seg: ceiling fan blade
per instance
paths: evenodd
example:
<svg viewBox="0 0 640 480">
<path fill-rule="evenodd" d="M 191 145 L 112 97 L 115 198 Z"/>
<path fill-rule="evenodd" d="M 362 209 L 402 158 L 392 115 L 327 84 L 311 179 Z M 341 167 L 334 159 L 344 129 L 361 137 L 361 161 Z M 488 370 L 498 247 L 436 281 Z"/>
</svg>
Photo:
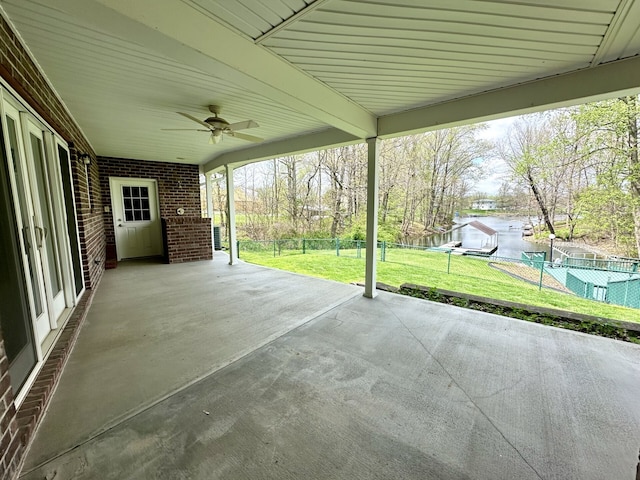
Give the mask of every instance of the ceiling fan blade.
<svg viewBox="0 0 640 480">
<path fill-rule="evenodd" d="M 204 132 L 208 132 L 211 130 L 199 129 L 159 129 L 162 131 L 195 131 Z"/>
<path fill-rule="evenodd" d="M 264 141 L 264 139 L 254 136 L 246 134 L 234 132 L 230 132 L 227 134 L 233 137 L 252 142 L 258 143 Z"/>
<path fill-rule="evenodd" d="M 259 126 L 256 121 L 250 120 L 246 120 L 246 121 L 234 123 L 227 126 L 227 128 L 228 128 L 233 131 L 259 127 Z"/>
<path fill-rule="evenodd" d="M 210 126 L 206 123 L 195 117 L 189 114 L 181 112 L 176 112 L 179 114 L 185 117 L 202 125 L 208 129 L 210 129 Z"/>
</svg>

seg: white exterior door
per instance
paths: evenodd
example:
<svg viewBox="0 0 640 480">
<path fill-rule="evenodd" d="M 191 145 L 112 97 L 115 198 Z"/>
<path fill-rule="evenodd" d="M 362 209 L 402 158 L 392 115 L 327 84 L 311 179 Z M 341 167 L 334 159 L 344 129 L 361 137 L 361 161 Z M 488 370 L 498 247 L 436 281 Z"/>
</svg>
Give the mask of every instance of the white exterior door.
<svg viewBox="0 0 640 480">
<path fill-rule="evenodd" d="M 156 181 L 147 179 L 123 178 L 117 178 L 111 177 L 110 185 L 117 255 L 118 260 L 129 258 L 156 256 L 162 255 L 163 251 L 161 225 L 159 214 Z"/>
</svg>

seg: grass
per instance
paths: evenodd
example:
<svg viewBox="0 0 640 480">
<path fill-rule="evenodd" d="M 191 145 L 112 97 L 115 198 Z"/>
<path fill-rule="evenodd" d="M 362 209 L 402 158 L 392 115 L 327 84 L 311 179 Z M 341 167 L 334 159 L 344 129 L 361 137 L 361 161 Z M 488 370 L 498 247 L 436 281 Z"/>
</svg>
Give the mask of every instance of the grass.
<svg viewBox="0 0 640 480">
<path fill-rule="evenodd" d="M 558 309 L 600 317 L 640 323 L 640 310 L 585 299 L 569 294 L 545 288 L 540 291 L 538 286 L 491 267 L 486 259 L 449 255 L 439 252 L 427 252 L 420 250 L 396 249 L 388 249 L 386 253 L 386 262 L 377 262 L 377 281 L 399 287 L 402 283 L 411 283 L 509 301 Z M 341 256 L 337 257 L 334 251 L 323 251 L 283 255 L 274 257 L 272 251 L 254 252 L 245 251 L 241 249 L 241 259 L 248 262 L 307 275 L 346 283 L 363 282 L 365 273 L 364 248 L 362 252 L 362 258 L 356 258 L 355 250 L 341 251 Z"/>
</svg>

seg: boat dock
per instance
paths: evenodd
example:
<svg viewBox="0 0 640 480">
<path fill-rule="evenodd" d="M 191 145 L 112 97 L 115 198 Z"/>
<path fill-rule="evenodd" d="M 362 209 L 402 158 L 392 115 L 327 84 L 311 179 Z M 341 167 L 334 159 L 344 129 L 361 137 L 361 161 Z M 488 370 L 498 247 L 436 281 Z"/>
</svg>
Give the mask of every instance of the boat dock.
<svg viewBox="0 0 640 480">
<path fill-rule="evenodd" d="M 451 249 L 463 246 L 461 241 L 451 241 L 440 246 L 439 248 L 450 249 Z"/>
<path fill-rule="evenodd" d="M 450 248 L 451 254 L 456 255 L 470 255 L 489 256 L 493 254 L 497 251 L 498 247 L 497 245 L 489 248 L 468 248 L 458 247 Z"/>
<path fill-rule="evenodd" d="M 467 226 L 468 225 L 482 232 L 488 236 L 488 241 L 480 248 L 475 248 L 463 247 L 461 241 L 451 241 L 440 246 L 439 248 L 446 249 L 455 255 L 474 255 L 489 256 L 495 253 L 498 248 L 498 232 L 485 225 L 478 221 L 473 221 L 457 226 L 449 231 Z"/>
</svg>

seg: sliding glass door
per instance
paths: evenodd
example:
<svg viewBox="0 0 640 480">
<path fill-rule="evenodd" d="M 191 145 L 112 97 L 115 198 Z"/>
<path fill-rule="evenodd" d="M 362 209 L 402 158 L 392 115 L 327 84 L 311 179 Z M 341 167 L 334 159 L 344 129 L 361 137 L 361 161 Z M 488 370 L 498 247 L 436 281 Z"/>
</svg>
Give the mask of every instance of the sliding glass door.
<svg viewBox="0 0 640 480">
<path fill-rule="evenodd" d="M 15 291 L 10 299 L 2 299 L 6 315 L 0 308 L 0 323 L 2 327 L 15 381 L 15 385 L 21 385 L 37 363 L 45 358 L 47 349 L 52 343 L 65 311 L 74 304 L 83 287 L 71 177 L 71 170 L 67 146 L 33 115 L 21 107 L 20 103 L 0 90 L 2 116 L 2 179 L 8 187 L 1 192 L 11 201 L 6 206 L 0 203 L 3 231 L 13 232 L 14 244 L 3 244 L 1 254 L 16 259 L 14 263 L 8 260 L 0 265 L 8 275 L 20 279 L 12 283 L 16 289 L 22 285 L 22 297 Z M 28 320 L 22 329 L 15 322 L 26 317 L 17 315 L 18 304 L 26 311 Z M 63 175 L 69 177 L 63 183 Z M 12 307 L 14 299 L 19 302 Z"/>
<path fill-rule="evenodd" d="M 0 322 L 3 332 L 5 350 L 9 361 L 9 370 L 13 389 L 16 393 L 23 384 L 36 363 L 36 351 L 33 339 L 26 281 L 29 276 L 24 269 L 20 245 L 21 239 L 12 199 L 9 165 L 5 158 L 5 150 L 1 149 L 0 154 L 0 227 L 1 232 L 0 239 Z M 2 140 L 2 132 L 0 132 L 0 140 Z"/>
</svg>

